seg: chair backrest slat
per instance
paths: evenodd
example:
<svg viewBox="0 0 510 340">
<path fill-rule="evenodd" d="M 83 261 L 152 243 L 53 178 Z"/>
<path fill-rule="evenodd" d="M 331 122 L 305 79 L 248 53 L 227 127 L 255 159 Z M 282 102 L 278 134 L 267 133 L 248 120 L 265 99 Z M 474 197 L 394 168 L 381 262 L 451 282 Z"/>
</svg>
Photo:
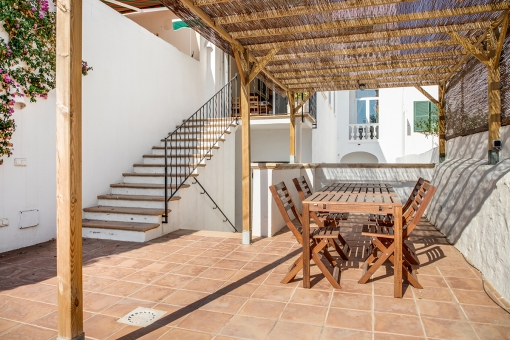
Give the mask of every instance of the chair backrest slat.
<svg viewBox="0 0 510 340">
<path fill-rule="evenodd" d="M 274 200 L 285 222 L 300 244 L 303 244 L 301 235 L 302 229 L 301 227 L 302 223 L 302 219 L 293 202 L 292 198 L 285 185 L 283 181 L 279 183 L 269 187 Z M 293 219 L 290 215 L 289 212 L 290 210 L 298 221 L 299 225 L 294 224 Z"/>
<path fill-rule="evenodd" d="M 437 188 L 425 182 L 422 186 L 408 210 L 412 211 L 412 214 L 408 217 L 411 219 L 406 219 L 403 223 L 409 221 L 405 227 L 405 232 L 408 236 L 416 226 L 417 226 L 421 219 Z"/>
<path fill-rule="evenodd" d="M 296 188 L 301 199 L 302 200 L 304 200 L 313 194 L 310 187 L 304 176 L 300 176 L 302 177 L 292 179 Z"/>
<path fill-rule="evenodd" d="M 405 212 L 409 207 L 414 200 L 416 196 L 420 190 L 424 183 L 429 183 L 429 181 L 424 179 L 420 177 L 416 184 L 415 185 L 407 201 L 403 207 L 403 211 Z"/>
</svg>

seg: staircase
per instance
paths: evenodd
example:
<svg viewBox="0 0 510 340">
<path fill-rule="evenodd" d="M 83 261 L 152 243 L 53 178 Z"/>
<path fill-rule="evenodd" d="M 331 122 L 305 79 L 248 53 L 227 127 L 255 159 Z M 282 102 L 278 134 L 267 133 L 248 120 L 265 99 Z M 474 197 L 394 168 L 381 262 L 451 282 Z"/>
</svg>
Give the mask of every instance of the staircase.
<svg viewBox="0 0 510 340">
<path fill-rule="evenodd" d="M 232 116 L 232 95 L 237 88 L 237 77 L 235 77 L 201 108 L 166 137 L 160 140 L 159 145 L 153 146 L 151 154 L 143 155 L 143 164 L 134 164 L 132 172 L 123 174 L 123 182 L 109 185 L 112 193 L 98 196 L 98 205 L 83 209 L 83 237 L 124 241 L 145 242 L 163 235 L 179 228 L 172 220 L 171 208 L 177 208 L 181 197 L 177 195 L 180 191 L 190 187 L 187 180 L 198 175 L 198 169 L 206 166 L 206 160 L 211 159 L 214 150 L 218 150 L 226 135 L 230 134 L 237 125 L 236 118 Z"/>
</svg>

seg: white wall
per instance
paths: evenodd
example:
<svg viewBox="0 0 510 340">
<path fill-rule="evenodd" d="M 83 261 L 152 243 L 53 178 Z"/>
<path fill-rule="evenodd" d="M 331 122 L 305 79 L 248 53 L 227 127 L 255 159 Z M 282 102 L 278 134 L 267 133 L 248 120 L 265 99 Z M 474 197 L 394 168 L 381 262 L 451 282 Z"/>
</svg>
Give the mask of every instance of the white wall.
<svg viewBox="0 0 510 340">
<path fill-rule="evenodd" d="M 458 137 L 447 141 L 446 146 L 446 159 L 465 158 L 470 158 L 488 160 L 488 132 L 483 132 L 463 137 Z M 510 126 L 504 126 L 500 128 L 500 136 L 503 146 L 500 152 L 500 159 L 502 160 L 510 157 Z"/>
<path fill-rule="evenodd" d="M 277 129 L 273 128 L 269 129 L 259 128 L 255 130 L 252 126 L 251 133 L 251 156 L 252 162 L 258 163 L 259 162 L 272 162 L 276 163 L 281 162 L 289 162 L 290 156 L 290 130 L 289 125 L 291 124 L 287 122 L 286 126 L 281 126 Z"/>
<path fill-rule="evenodd" d="M 313 163 L 318 163 L 337 162 L 338 153 L 337 152 L 337 145 L 336 141 L 337 137 L 337 115 L 333 108 L 333 106 L 329 105 L 328 96 L 333 92 L 322 92 L 317 94 L 317 129 L 312 130 L 312 143 L 313 147 L 312 160 Z"/>
<path fill-rule="evenodd" d="M 143 156 L 183 119 L 188 117 L 206 101 L 205 84 L 217 68 L 207 64 L 204 57 L 200 62 L 179 51 L 174 47 L 97 0 L 84 0 L 83 5 L 83 57 L 93 69 L 83 80 L 83 203 L 85 207 L 97 204 L 97 195 L 109 193 L 109 184 L 121 182 L 123 172 L 131 172 L 133 163 L 140 163 Z M 49 100 L 40 100 L 35 104 L 30 104 L 22 111 L 17 110 L 14 114 L 18 128 L 13 137 L 15 153 L 0 166 L 0 218 L 9 218 L 11 225 L 0 229 L 0 252 L 42 242 L 55 237 L 55 120 L 54 116 L 55 100 L 54 92 L 50 92 Z M 40 226 L 20 231 L 17 226 L 18 212 L 27 209 L 40 209 Z M 28 164 L 26 168 L 13 167 L 13 159 L 25 156 Z"/>
<path fill-rule="evenodd" d="M 477 267 L 494 287 L 506 300 L 510 300 L 510 259 L 508 255 L 510 248 L 510 157 L 493 166 L 486 165 L 487 160 L 467 159 L 450 159 L 439 165 L 435 170 L 432 182 L 438 189 L 430 204 L 427 215 L 430 220 L 467 259 Z"/>
</svg>

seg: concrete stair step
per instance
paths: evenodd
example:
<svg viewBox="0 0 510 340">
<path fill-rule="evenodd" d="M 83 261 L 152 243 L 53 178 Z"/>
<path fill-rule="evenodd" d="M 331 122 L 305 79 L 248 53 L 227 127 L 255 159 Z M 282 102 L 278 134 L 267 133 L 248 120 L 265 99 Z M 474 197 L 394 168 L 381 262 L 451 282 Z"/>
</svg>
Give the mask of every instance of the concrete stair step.
<svg viewBox="0 0 510 340">
<path fill-rule="evenodd" d="M 163 177 L 164 179 L 164 173 L 123 173 L 122 175 L 125 177 Z M 172 174 L 170 170 L 166 177 L 178 177 L 180 178 L 187 177 L 187 175 L 178 173 L 177 174 L 173 173 Z M 198 175 L 197 173 L 193 173 L 188 176 L 195 177 L 199 176 Z"/>
<path fill-rule="evenodd" d="M 144 233 L 150 230 L 158 228 L 161 225 L 157 223 L 141 223 L 129 222 L 107 221 L 97 220 L 83 219 L 82 224 L 83 228 L 92 228 L 114 230 L 131 231 L 138 232 L 142 232 Z"/>
<path fill-rule="evenodd" d="M 102 195 L 96 196 L 99 198 L 97 199 L 114 200 L 139 201 L 147 201 L 164 202 L 165 199 L 164 196 L 160 196 L 138 195 L 116 195 L 110 194 L 108 195 Z M 178 196 L 174 196 L 174 197 L 169 200 L 172 201 L 177 201 L 181 199 L 182 198 Z"/>
<path fill-rule="evenodd" d="M 83 211 L 89 213 L 97 213 L 120 214 L 139 215 L 152 216 L 160 216 L 164 214 L 164 209 L 142 208 L 123 207 L 105 206 L 93 206 L 95 207 L 84 208 Z M 172 211 L 168 210 L 168 213 Z"/>
<path fill-rule="evenodd" d="M 153 184 L 133 183 L 118 183 L 116 184 L 111 184 L 110 187 L 113 188 L 130 188 L 149 189 L 165 189 L 165 188 L 164 184 Z M 170 189 L 175 189 L 178 187 L 175 185 L 168 185 L 167 188 Z M 188 188 L 191 186 L 188 184 L 184 184 L 180 187 L 182 188 Z"/>
<path fill-rule="evenodd" d="M 166 156 L 168 157 L 166 158 L 195 158 L 199 159 L 205 157 L 205 156 L 210 157 L 214 156 L 211 154 L 181 154 L 183 155 L 178 154 L 174 155 L 175 154 L 170 154 Z M 158 155 L 151 154 L 147 155 L 143 155 L 143 158 L 163 158 L 165 157 L 164 153 L 163 155 Z"/>
</svg>

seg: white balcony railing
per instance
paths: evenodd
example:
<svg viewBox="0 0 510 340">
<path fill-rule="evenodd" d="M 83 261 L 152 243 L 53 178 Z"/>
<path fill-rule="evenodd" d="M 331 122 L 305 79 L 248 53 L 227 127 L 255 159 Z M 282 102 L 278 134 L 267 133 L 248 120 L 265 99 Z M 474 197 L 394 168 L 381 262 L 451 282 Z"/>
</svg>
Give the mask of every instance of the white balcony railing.
<svg viewBox="0 0 510 340">
<path fill-rule="evenodd" d="M 374 123 L 372 124 L 349 124 L 349 140 L 354 141 L 374 141 L 379 139 L 379 123 Z"/>
</svg>

